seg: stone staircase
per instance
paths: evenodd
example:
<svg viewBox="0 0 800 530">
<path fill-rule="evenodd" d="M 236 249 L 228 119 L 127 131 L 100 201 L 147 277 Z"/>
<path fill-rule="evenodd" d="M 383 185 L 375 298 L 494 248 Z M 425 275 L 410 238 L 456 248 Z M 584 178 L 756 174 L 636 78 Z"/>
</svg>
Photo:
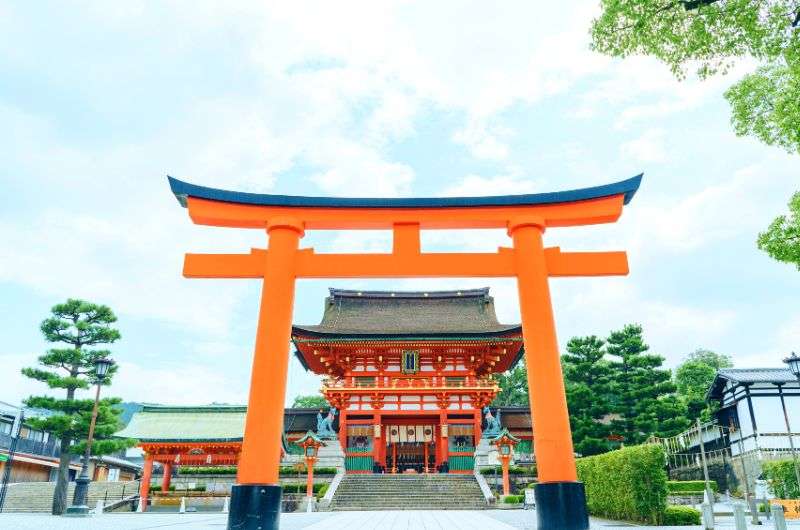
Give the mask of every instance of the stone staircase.
<svg viewBox="0 0 800 530">
<path fill-rule="evenodd" d="M 55 482 L 30 482 L 9 484 L 3 509 L 4 512 L 26 512 L 51 513 L 53 495 L 55 488 Z M 92 510 L 96 507 L 98 500 L 103 500 L 106 504 L 138 494 L 139 481 L 131 481 L 129 482 L 91 482 L 89 488 L 87 504 Z M 75 482 L 70 482 L 68 492 L 67 505 L 71 504 L 74 494 Z"/>
<path fill-rule="evenodd" d="M 475 477 L 471 475 L 443 474 L 420 475 L 360 474 L 345 475 L 336 491 L 330 506 L 331 511 L 360 510 L 479 510 L 487 508 L 486 500 Z"/>
</svg>

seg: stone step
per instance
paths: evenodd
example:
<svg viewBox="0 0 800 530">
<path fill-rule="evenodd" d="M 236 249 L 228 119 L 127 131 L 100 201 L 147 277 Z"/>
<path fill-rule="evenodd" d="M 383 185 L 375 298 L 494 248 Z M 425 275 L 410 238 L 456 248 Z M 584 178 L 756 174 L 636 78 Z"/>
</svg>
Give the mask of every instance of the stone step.
<svg viewBox="0 0 800 530">
<path fill-rule="evenodd" d="M 334 511 L 357 510 L 380 510 L 447 509 L 478 510 L 487 508 L 485 499 L 474 475 L 454 475 L 438 474 L 436 475 L 346 475 L 337 489 L 330 507 Z"/>
</svg>

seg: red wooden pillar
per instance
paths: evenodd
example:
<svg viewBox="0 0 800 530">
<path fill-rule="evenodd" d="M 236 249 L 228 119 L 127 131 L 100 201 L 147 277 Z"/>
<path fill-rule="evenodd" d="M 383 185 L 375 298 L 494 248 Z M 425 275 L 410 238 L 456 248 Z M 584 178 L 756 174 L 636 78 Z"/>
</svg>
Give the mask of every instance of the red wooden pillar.
<svg viewBox="0 0 800 530">
<path fill-rule="evenodd" d="M 476 448 L 480 441 L 482 434 L 481 424 L 482 422 L 482 409 L 478 408 L 474 410 L 473 418 L 474 428 L 474 445 Z"/>
<path fill-rule="evenodd" d="M 382 420 L 380 412 L 375 412 L 373 415 L 373 461 L 378 463 L 384 465 L 382 457 L 383 452 L 381 448 L 385 445 L 383 442 L 383 433 L 381 423 Z"/>
<path fill-rule="evenodd" d="M 142 512 L 147 510 L 147 504 L 152 476 L 153 458 L 152 454 L 145 454 L 144 468 L 140 484 L 140 504 Z"/>
<path fill-rule="evenodd" d="M 443 435 L 447 427 L 447 412 L 441 411 L 439 418 L 439 434 L 437 438 L 437 461 L 439 465 L 448 460 L 448 439 Z"/>
<path fill-rule="evenodd" d="M 346 454 L 347 448 L 347 421 L 346 423 L 347 412 L 343 407 L 339 415 L 339 438 L 342 449 Z"/>
<path fill-rule="evenodd" d="M 161 492 L 168 492 L 170 487 L 173 464 L 170 462 L 163 464 L 163 472 Z"/>
</svg>

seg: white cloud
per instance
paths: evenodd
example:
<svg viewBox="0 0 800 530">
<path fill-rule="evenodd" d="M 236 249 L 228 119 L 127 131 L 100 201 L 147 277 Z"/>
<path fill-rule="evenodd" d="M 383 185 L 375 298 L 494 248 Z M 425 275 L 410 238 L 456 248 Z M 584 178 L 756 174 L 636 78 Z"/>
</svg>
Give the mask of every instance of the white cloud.
<svg viewBox="0 0 800 530">
<path fill-rule="evenodd" d="M 623 157 L 627 159 L 642 163 L 655 163 L 664 162 L 667 157 L 665 146 L 665 131 L 662 129 L 649 129 L 637 138 L 621 144 L 620 148 L 620 152 Z"/>
</svg>

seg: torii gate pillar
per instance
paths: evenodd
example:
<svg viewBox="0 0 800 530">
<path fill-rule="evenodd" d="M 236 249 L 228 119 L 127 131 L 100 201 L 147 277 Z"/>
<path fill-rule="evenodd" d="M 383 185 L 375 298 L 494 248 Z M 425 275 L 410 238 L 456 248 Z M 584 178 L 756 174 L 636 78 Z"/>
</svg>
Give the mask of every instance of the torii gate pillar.
<svg viewBox="0 0 800 530">
<path fill-rule="evenodd" d="M 269 530 L 278 528 L 282 492 L 278 478 L 293 302 L 296 278 L 510 277 L 515 277 L 518 284 L 539 484 L 536 489 L 538 529 L 543 530 L 585 530 L 589 528 L 583 484 L 578 483 L 549 287 L 550 276 L 595 276 L 628 274 L 627 258 L 624 252 L 563 252 L 558 248 L 543 248 L 544 228 L 615 222 L 640 185 L 641 175 L 613 184 L 563 192 L 513 196 L 428 199 L 356 199 L 297 197 L 243 193 L 196 186 L 170 178 L 171 189 L 195 223 L 216 226 L 263 229 L 268 233 L 268 249 L 253 249 L 249 254 L 186 254 L 184 276 L 198 278 L 262 278 L 263 284 L 246 423 L 236 485 L 232 490 L 228 530 Z M 393 230 L 394 242 L 391 254 L 318 254 L 298 246 L 306 230 L 380 229 Z M 506 228 L 513 241 L 513 248 L 501 248 L 495 253 L 423 253 L 420 247 L 421 229 Z"/>
</svg>

